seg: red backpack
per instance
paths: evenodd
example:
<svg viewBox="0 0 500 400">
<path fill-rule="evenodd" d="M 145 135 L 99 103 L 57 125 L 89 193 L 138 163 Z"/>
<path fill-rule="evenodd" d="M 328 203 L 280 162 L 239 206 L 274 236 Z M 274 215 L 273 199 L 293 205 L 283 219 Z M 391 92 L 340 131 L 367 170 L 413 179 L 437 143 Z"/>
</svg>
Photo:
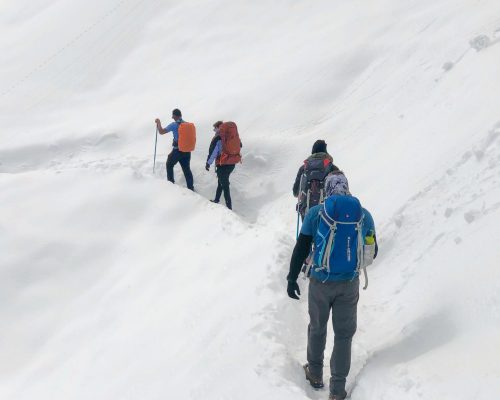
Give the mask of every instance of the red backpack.
<svg viewBox="0 0 500 400">
<path fill-rule="evenodd" d="M 217 161 L 217 165 L 228 165 L 235 164 L 241 162 L 241 156 L 240 151 L 241 147 L 241 143 L 237 127 L 234 122 L 224 122 L 220 127 L 219 135 L 221 139 L 222 143 L 222 151 L 220 156 Z"/>
</svg>

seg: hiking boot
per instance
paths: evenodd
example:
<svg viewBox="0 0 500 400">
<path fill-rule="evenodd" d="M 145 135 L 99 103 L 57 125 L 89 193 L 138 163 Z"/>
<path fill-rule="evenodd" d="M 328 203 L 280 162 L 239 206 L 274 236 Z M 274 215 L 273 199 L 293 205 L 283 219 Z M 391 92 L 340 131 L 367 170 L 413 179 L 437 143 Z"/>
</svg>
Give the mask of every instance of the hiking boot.
<svg viewBox="0 0 500 400">
<path fill-rule="evenodd" d="M 219 203 L 219 200 L 210 200 L 210 202 L 217 204 Z"/>
<path fill-rule="evenodd" d="M 308 380 L 311 386 L 316 389 L 320 389 L 324 387 L 324 385 L 322 377 L 314 377 L 310 372 L 308 364 L 306 364 L 302 367 L 304 368 L 306 380 Z"/>
</svg>

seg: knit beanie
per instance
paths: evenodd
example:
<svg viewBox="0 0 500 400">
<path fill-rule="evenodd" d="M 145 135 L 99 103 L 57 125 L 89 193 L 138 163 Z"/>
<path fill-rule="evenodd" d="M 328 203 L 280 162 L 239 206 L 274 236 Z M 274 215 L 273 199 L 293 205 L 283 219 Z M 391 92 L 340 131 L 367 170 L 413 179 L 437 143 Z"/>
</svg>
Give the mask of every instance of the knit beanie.
<svg viewBox="0 0 500 400">
<path fill-rule="evenodd" d="M 325 153 L 327 152 L 327 145 L 325 141 L 323 140 L 317 140 L 314 144 L 312 148 L 312 154 L 324 152 L 322 153 Z"/>
</svg>

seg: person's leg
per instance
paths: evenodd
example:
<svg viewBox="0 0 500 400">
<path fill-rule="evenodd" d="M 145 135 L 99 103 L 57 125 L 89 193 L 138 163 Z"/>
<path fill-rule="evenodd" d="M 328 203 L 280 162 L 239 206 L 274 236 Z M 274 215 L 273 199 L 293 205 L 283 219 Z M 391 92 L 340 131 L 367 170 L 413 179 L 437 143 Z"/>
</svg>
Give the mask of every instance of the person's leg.
<svg viewBox="0 0 500 400">
<path fill-rule="evenodd" d="M 351 362 L 351 350 L 352 340 L 357 328 L 357 305 L 359 298 L 359 277 L 352 281 L 338 282 L 338 290 L 332 306 L 332 321 L 334 333 L 334 346 L 331 358 L 330 367 L 331 371 L 330 386 L 330 392 L 335 395 L 344 398 L 348 393 L 345 391 L 346 379 L 349 373 Z"/>
<path fill-rule="evenodd" d="M 232 202 L 230 192 L 230 186 L 229 177 L 235 167 L 234 165 L 226 165 L 219 167 L 220 173 L 219 177 L 219 181 L 221 185 L 223 191 L 226 204 L 229 209 L 232 209 Z"/>
<path fill-rule="evenodd" d="M 217 182 L 218 182 L 217 186 L 216 193 L 214 201 L 215 203 L 219 203 L 222 193 L 222 187 L 219 176 L 219 170 L 218 166 L 216 170 L 217 178 Z"/>
<path fill-rule="evenodd" d="M 185 177 L 187 188 L 191 190 L 194 190 L 194 185 L 193 176 L 190 167 L 191 153 L 189 152 L 179 152 L 181 155 L 179 162 L 180 162 Z"/>
<path fill-rule="evenodd" d="M 330 302 L 328 294 L 328 285 L 320 282 L 312 278 L 309 283 L 308 308 L 310 320 L 308 328 L 307 360 L 311 374 L 316 377 L 321 378 L 323 374 L 323 369 L 324 351 L 326 342 L 327 328 L 330 312 Z"/>
<path fill-rule="evenodd" d="M 169 182 L 175 183 L 174 176 L 174 166 L 176 165 L 179 160 L 179 151 L 176 149 L 172 149 L 171 153 L 169 154 L 167 158 L 166 165 L 167 178 Z"/>
</svg>

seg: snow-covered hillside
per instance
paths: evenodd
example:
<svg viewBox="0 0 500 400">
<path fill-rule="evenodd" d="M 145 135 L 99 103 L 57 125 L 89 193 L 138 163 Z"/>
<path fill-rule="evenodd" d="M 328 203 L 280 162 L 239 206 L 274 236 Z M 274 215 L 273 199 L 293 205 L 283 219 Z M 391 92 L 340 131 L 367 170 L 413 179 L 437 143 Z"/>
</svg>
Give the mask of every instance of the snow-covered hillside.
<svg viewBox="0 0 500 400">
<path fill-rule="evenodd" d="M 370 287 L 361 293 L 349 386 L 352 399 L 496 399 L 500 397 L 500 246 L 500 107 L 500 3 L 496 0 L 431 0 L 320 1 L 138 0 L 7 0 L 0 3 L 0 247 L 0 399 L 105 399 L 327 399 L 327 391 L 313 391 L 303 378 L 308 317 L 306 281 L 299 281 L 303 293 L 300 302 L 287 298 L 285 278 L 295 238 L 295 213 L 291 188 L 295 174 L 317 138 L 326 139 L 330 153 L 349 178 L 351 190 L 374 215 L 381 252 L 370 272 Z M 204 168 L 213 121 L 236 120 L 243 140 L 244 160 L 231 177 L 234 213 L 208 201 L 215 193 L 216 176 Z M 177 186 L 166 182 L 164 165 L 171 137 L 159 137 L 156 173 L 152 174 L 156 116 L 165 124 L 176 106 L 198 127 L 198 144 L 192 160 L 196 194 L 186 190 L 180 167 L 176 169 Z M 325 365 L 332 346 L 330 332 Z"/>
</svg>

